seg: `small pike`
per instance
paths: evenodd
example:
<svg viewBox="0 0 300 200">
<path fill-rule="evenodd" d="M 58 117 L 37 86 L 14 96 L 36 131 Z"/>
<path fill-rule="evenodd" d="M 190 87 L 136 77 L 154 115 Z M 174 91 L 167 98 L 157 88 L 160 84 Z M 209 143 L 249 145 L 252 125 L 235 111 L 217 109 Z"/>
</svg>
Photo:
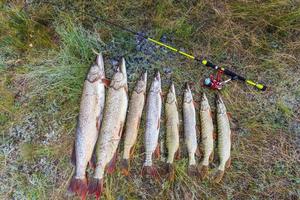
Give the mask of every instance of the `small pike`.
<svg viewBox="0 0 300 200">
<path fill-rule="evenodd" d="M 132 93 L 131 98 L 129 104 L 129 108 L 126 121 L 125 132 L 124 150 L 123 155 L 123 159 L 121 163 L 122 173 L 127 176 L 129 173 L 129 167 L 130 163 L 129 162 L 130 158 L 133 153 L 133 148 L 137 138 L 139 127 L 143 109 L 144 108 L 146 91 L 147 81 L 147 72 L 146 72 L 141 75 L 141 76 L 139 80 L 138 80 L 133 92 Z"/>
<path fill-rule="evenodd" d="M 200 115 L 201 133 L 202 145 L 204 153 L 204 156 L 199 168 L 200 174 L 202 179 L 206 178 L 206 177 L 208 173 L 209 162 L 212 162 L 213 158 L 213 150 L 214 146 L 213 135 L 213 122 L 212 118 L 211 109 L 206 96 L 203 92 L 201 103 Z"/>
<path fill-rule="evenodd" d="M 69 188 L 69 192 L 74 192 L 81 196 L 82 199 L 85 199 L 88 187 L 87 186 L 86 170 L 88 162 L 90 161 L 92 156 L 95 144 L 97 140 L 100 127 L 105 100 L 105 87 L 102 81 L 105 79 L 105 75 L 103 59 L 102 54 L 99 54 L 96 59 L 96 63 L 92 65 L 88 73 L 84 83 L 80 106 L 80 112 L 79 114 L 76 132 L 76 138 L 74 147 L 72 155 L 72 161 L 75 165 L 75 173 L 70 183 Z"/>
<path fill-rule="evenodd" d="M 158 71 L 151 85 L 151 87 L 147 98 L 146 115 L 145 139 L 145 159 L 142 171 L 143 174 L 144 172 L 153 176 L 158 176 L 158 173 L 155 167 L 153 166 L 152 161 L 152 156 L 154 152 L 155 152 L 158 157 L 159 155 L 159 150 L 158 141 L 160 125 L 161 109 L 162 104 L 161 89 L 161 81 L 159 72 Z"/>
<path fill-rule="evenodd" d="M 229 167 L 231 163 L 230 155 L 231 147 L 231 134 L 230 125 L 225 105 L 219 94 L 216 101 L 217 107 L 217 117 L 218 137 L 218 152 L 220 160 L 219 167 L 218 165 L 218 170 L 214 178 L 214 180 L 217 184 L 221 181 L 224 174 L 225 168 Z"/>
<path fill-rule="evenodd" d="M 173 180 L 174 178 L 175 173 L 173 163 L 174 157 L 177 152 L 177 156 L 179 152 L 179 117 L 177 107 L 177 103 L 174 84 L 172 84 L 169 90 L 165 106 L 166 114 L 166 138 L 168 154 L 167 161 L 167 166 L 170 180 Z"/>
<path fill-rule="evenodd" d="M 127 110 L 128 103 L 127 90 L 128 92 L 126 70 L 124 57 L 121 64 L 118 70 L 114 75 L 111 82 L 109 87 L 104 111 L 103 122 L 100 131 L 100 135 L 97 142 L 96 147 L 96 167 L 94 175 L 89 185 L 89 194 L 95 194 L 98 199 L 103 191 L 103 181 L 105 168 L 107 167 L 107 173 L 111 173 L 114 171 L 116 160 L 116 151 L 118 147 L 119 142 L 121 138 L 122 132 Z"/>
<path fill-rule="evenodd" d="M 186 87 L 184 93 L 183 112 L 184 132 L 185 138 L 185 142 L 187 146 L 189 157 L 189 161 L 188 174 L 191 175 L 197 175 L 197 169 L 196 165 L 195 154 L 197 150 L 197 145 L 196 124 L 196 117 L 194 103 L 192 94 L 190 88 L 188 84 L 186 84 Z"/>
</svg>

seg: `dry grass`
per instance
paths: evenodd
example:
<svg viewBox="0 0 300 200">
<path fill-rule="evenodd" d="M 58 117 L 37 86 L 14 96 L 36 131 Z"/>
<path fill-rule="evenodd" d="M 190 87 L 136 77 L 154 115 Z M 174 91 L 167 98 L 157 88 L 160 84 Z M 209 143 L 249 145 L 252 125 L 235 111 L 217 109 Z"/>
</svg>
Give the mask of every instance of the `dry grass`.
<svg viewBox="0 0 300 200">
<path fill-rule="evenodd" d="M 68 160 L 72 146 L 82 84 L 86 72 L 94 57 L 92 48 L 104 52 L 107 75 L 111 76 L 113 69 L 110 62 L 124 55 L 127 61 L 130 88 L 132 88 L 141 69 L 148 69 L 151 76 L 156 68 L 162 72 L 164 92 L 168 88 L 171 78 L 175 84 L 180 104 L 184 81 L 192 82 L 196 101 L 199 101 L 200 93 L 206 91 L 213 108 L 214 93 L 200 86 L 198 81 L 213 72 L 202 68 L 197 64 L 149 45 L 150 53 L 145 50 L 137 52 L 134 37 L 115 28 L 106 26 L 89 16 L 73 11 L 73 7 L 94 15 L 105 16 L 115 22 L 137 30 L 142 30 L 156 38 L 166 35 L 170 44 L 183 47 L 186 51 L 206 56 L 216 63 L 227 66 L 232 65 L 235 71 L 269 86 L 269 90 L 263 93 L 239 83 L 232 83 L 221 92 L 232 117 L 231 122 L 233 132 L 232 167 L 227 171 L 221 184 L 216 184 L 189 177 L 186 173 L 187 159 L 182 137 L 181 142 L 182 159 L 176 162 L 176 180 L 172 183 L 163 178 L 162 183 L 140 177 L 140 173 L 143 157 L 142 126 L 132 165 L 132 176 L 125 178 L 117 171 L 114 175 L 107 177 L 104 195 L 105 199 L 289 199 L 299 199 L 300 173 L 299 169 L 300 95 L 299 81 L 300 69 L 300 6 L 298 1 L 259 1 L 255 3 L 247 1 L 154 1 L 150 0 L 136 1 L 78 1 L 72 4 L 66 1 L 54 0 L 62 6 L 57 8 L 39 3 L 30 5 L 21 11 L 23 5 L 22 1 L 9 1 L 0 3 L 0 134 L 0 199 L 76 199 L 66 194 L 66 189 L 73 169 Z M 216 167 L 218 161 L 216 156 L 212 169 Z M 170 69 L 172 74 L 164 73 L 165 69 Z M 162 166 L 162 161 L 157 161 L 158 166 Z M 162 125 L 162 139 L 165 130 Z"/>
</svg>

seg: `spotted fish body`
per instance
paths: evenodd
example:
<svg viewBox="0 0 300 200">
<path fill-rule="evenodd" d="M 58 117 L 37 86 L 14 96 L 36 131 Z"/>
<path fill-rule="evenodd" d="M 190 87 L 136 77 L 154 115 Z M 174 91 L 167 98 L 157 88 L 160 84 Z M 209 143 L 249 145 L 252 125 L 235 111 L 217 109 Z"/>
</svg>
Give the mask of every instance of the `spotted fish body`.
<svg viewBox="0 0 300 200">
<path fill-rule="evenodd" d="M 201 103 L 200 115 L 201 133 L 201 141 L 204 155 L 202 161 L 200 165 L 200 173 L 203 180 L 206 176 L 207 176 L 209 163 L 213 158 L 214 143 L 213 136 L 213 132 L 214 128 L 213 127 L 213 123 L 210 105 L 209 106 L 208 100 L 205 94 L 206 93 L 203 93 Z"/>
<path fill-rule="evenodd" d="M 166 122 L 167 146 L 168 152 L 167 163 L 173 163 L 174 158 L 175 154 L 178 150 L 179 146 L 179 117 L 177 107 L 177 102 L 176 97 L 174 84 L 172 84 L 170 88 L 165 106 L 166 114 Z"/>
<path fill-rule="evenodd" d="M 126 122 L 125 131 L 124 152 L 123 150 L 122 164 L 121 162 L 122 167 L 122 171 L 124 175 L 128 175 L 129 173 L 128 169 L 129 167 L 129 160 L 131 155 L 133 151 L 133 147 L 136 141 L 138 133 L 141 118 L 143 109 L 144 108 L 147 82 L 147 72 L 146 72 L 141 75 L 141 76 L 139 80 L 138 80 L 130 99 L 128 112 Z"/>
<path fill-rule="evenodd" d="M 159 72 L 158 71 L 151 85 L 150 91 L 149 91 L 147 99 L 146 114 L 145 140 L 144 145 L 145 143 L 145 159 L 143 169 L 147 173 L 154 175 L 156 172 L 155 168 L 153 166 L 152 160 L 152 156 L 155 151 L 158 147 L 158 141 L 160 125 L 161 109 L 162 103 L 161 92 L 161 81 Z"/>
<path fill-rule="evenodd" d="M 217 117 L 218 137 L 218 151 L 220 162 L 219 164 L 217 173 L 215 177 L 215 182 L 220 182 L 224 174 L 225 168 L 229 167 L 230 163 L 231 141 L 231 132 L 230 125 L 225 105 L 219 94 L 216 101 L 217 105 Z"/>
<path fill-rule="evenodd" d="M 121 64 L 121 65 L 116 73 L 114 74 L 108 89 L 108 94 L 107 94 L 102 125 L 100 130 L 100 134 L 96 146 L 96 167 L 93 178 L 89 186 L 89 193 L 95 194 L 98 199 L 100 197 L 103 190 L 103 179 L 106 166 L 107 168 L 107 172 L 112 173 L 114 169 L 116 152 L 119 142 L 121 138 L 123 127 L 125 121 L 128 103 L 127 90 L 128 92 L 126 70 L 124 57 Z"/>
<path fill-rule="evenodd" d="M 184 92 L 183 111 L 184 134 L 185 138 L 185 142 L 187 146 L 189 158 L 189 169 L 188 171 L 190 175 L 195 175 L 196 171 L 196 165 L 195 154 L 197 150 L 197 144 L 196 123 L 196 117 L 194 103 L 192 94 L 190 88 L 188 84 L 186 84 L 186 87 Z"/>
<path fill-rule="evenodd" d="M 168 154 L 167 160 L 168 168 L 168 173 L 170 174 L 170 178 L 173 179 L 174 177 L 174 168 L 172 164 L 173 164 L 174 158 L 176 153 L 178 153 L 179 145 L 179 117 L 178 113 L 176 96 L 174 84 L 172 84 L 169 90 L 165 106 L 166 116 L 166 138 Z"/>
<path fill-rule="evenodd" d="M 80 111 L 77 124 L 75 146 L 72 159 L 75 164 L 75 173 L 70 183 L 69 190 L 78 194 L 84 199 L 87 191 L 87 185 L 86 172 L 87 164 L 91 159 L 95 144 L 97 140 L 100 126 L 102 120 L 102 116 L 105 100 L 105 87 L 102 81 L 105 77 L 103 58 L 101 54 L 99 54 L 96 59 L 96 64 L 92 65 L 89 71 L 84 83 L 80 106 Z"/>
</svg>

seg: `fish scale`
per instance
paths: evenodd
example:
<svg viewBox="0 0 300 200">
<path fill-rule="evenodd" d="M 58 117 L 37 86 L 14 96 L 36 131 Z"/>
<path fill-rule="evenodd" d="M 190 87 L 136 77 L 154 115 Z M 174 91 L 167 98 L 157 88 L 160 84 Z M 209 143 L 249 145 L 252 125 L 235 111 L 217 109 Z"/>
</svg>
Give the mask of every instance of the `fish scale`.
<svg viewBox="0 0 300 200">
<path fill-rule="evenodd" d="M 197 150 L 197 144 L 196 123 L 196 117 L 194 103 L 192 94 L 190 88 L 188 84 L 186 84 L 186 87 L 184 92 L 183 111 L 184 132 L 185 138 L 185 142 L 187 146 L 189 158 L 189 167 L 188 171 L 190 175 L 194 175 L 197 173 L 196 166 L 195 154 Z"/>
<path fill-rule="evenodd" d="M 161 81 L 159 72 L 158 71 L 151 85 L 148 95 L 147 99 L 146 112 L 146 116 L 145 137 L 145 159 L 143 169 L 145 169 L 147 174 L 149 171 L 153 176 L 156 171 L 154 167 L 152 165 L 152 156 L 154 152 L 158 146 L 158 141 L 160 124 L 161 110 L 162 103 L 161 94 Z"/>
<path fill-rule="evenodd" d="M 208 170 L 209 162 L 212 161 L 213 157 L 214 144 L 213 135 L 214 128 L 213 127 L 213 123 L 210 105 L 209 105 L 207 97 L 206 97 L 205 93 L 203 93 L 201 103 L 200 115 L 201 133 L 201 141 L 203 149 L 203 157 L 202 161 L 200 165 L 200 171 L 199 169 L 202 179 L 203 179 L 207 176 L 208 172 Z"/>
<path fill-rule="evenodd" d="M 97 140 L 104 106 L 105 98 L 105 89 L 104 85 L 102 81 L 105 77 L 104 66 L 102 54 L 98 54 L 96 60 L 96 64 L 92 65 L 89 71 L 84 83 L 80 106 L 80 109 L 76 131 L 75 147 L 74 148 L 72 158 L 75 165 L 75 173 L 73 177 L 70 182 L 69 191 L 74 192 L 80 195 L 84 198 L 87 192 L 87 185 L 86 172 L 87 164 L 91 159 L 95 144 Z"/>
<path fill-rule="evenodd" d="M 226 108 L 224 103 L 220 95 L 218 95 L 217 98 L 217 117 L 218 137 L 218 151 L 220 163 L 219 162 L 218 170 L 215 176 L 215 182 L 220 182 L 223 177 L 225 169 L 230 166 L 230 162 L 231 142 L 231 130 Z"/>
<path fill-rule="evenodd" d="M 120 66 L 115 74 L 114 74 L 107 93 L 106 101 L 103 118 L 103 122 L 101 126 L 100 135 L 97 142 L 96 147 L 96 168 L 92 179 L 89 185 L 89 193 L 95 194 L 98 199 L 103 191 L 103 183 L 104 173 L 107 166 L 108 172 L 112 172 L 115 166 L 116 153 L 120 139 L 121 139 L 123 127 L 125 121 L 128 103 L 128 99 L 127 92 L 128 91 L 126 70 L 124 57 Z"/>
<path fill-rule="evenodd" d="M 141 118 L 143 109 L 144 108 L 146 91 L 147 79 L 147 72 L 146 72 L 141 75 L 141 76 L 139 80 L 138 80 L 130 99 L 129 106 L 126 123 L 125 130 L 124 148 L 122 160 L 121 165 L 123 174 L 128 176 L 129 172 L 129 160 L 133 150 L 133 147 L 136 141 L 138 133 Z"/>
<path fill-rule="evenodd" d="M 168 152 L 167 163 L 173 163 L 174 158 L 175 154 L 178 150 L 179 146 L 179 117 L 177 108 L 177 104 L 175 91 L 174 84 L 172 84 L 169 91 L 165 107 L 166 111 L 166 122 L 167 146 Z"/>
</svg>

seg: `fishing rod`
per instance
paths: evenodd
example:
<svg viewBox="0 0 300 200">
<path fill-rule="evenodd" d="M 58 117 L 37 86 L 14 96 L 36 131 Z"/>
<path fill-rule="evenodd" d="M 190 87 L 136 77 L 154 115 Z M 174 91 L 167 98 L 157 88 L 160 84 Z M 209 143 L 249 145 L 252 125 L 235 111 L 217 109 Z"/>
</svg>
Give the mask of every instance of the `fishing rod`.
<svg viewBox="0 0 300 200">
<path fill-rule="evenodd" d="M 144 34 L 139 33 L 133 30 L 112 22 L 103 18 L 104 17 L 95 16 L 86 12 L 78 10 L 79 9 L 72 9 L 75 11 L 82 14 L 87 15 L 100 21 L 107 25 L 110 25 L 120 29 L 129 33 L 143 38 L 162 47 L 163 47 L 179 54 L 187 58 L 194 60 L 199 63 L 200 63 L 205 66 L 213 69 L 218 71 L 218 72 L 226 75 L 230 77 L 230 80 L 238 80 L 254 87 L 258 89 L 259 90 L 264 91 L 268 88 L 266 86 L 262 84 L 246 78 L 228 69 L 214 64 L 208 60 L 204 58 L 197 58 L 197 57 L 180 50 L 174 47 L 154 39 Z M 52 5 L 53 6 L 57 7 L 59 6 L 51 2 L 43 2 L 43 3 Z"/>
</svg>

